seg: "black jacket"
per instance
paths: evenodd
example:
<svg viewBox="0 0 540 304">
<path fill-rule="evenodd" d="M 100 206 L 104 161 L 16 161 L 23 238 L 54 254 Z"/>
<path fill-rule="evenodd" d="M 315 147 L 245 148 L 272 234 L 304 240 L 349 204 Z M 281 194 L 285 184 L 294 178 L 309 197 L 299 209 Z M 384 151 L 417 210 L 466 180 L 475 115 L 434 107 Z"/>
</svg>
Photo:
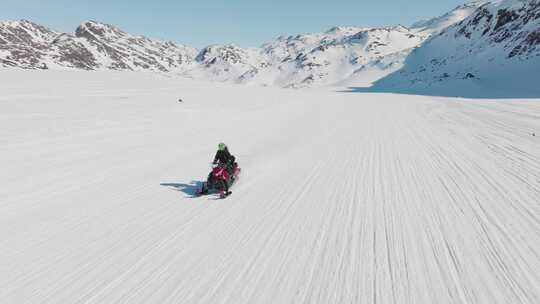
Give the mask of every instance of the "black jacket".
<svg viewBox="0 0 540 304">
<path fill-rule="evenodd" d="M 222 163 L 226 164 L 234 162 L 235 158 L 230 153 L 226 147 L 224 150 L 218 150 L 216 154 L 213 162 L 216 163 Z"/>
</svg>

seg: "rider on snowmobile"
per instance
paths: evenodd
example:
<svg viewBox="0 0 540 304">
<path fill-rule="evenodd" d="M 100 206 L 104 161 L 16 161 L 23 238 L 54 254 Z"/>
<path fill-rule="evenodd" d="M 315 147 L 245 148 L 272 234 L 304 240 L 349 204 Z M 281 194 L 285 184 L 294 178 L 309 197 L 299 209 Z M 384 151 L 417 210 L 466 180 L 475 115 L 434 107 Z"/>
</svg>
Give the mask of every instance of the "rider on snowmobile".
<svg viewBox="0 0 540 304">
<path fill-rule="evenodd" d="M 219 166 L 213 167 L 212 171 L 208 174 L 207 182 L 204 182 L 198 194 L 203 195 L 209 194 L 209 191 L 219 191 L 222 198 L 223 198 L 231 194 L 229 188 L 235 180 L 240 171 L 235 161 L 235 157 L 230 154 L 227 147 L 223 142 L 218 145 L 218 150 L 212 163 Z M 222 170 L 226 170 L 229 176 L 228 179 Z"/>
<path fill-rule="evenodd" d="M 222 164 L 224 165 L 231 176 L 233 175 L 233 170 L 235 159 L 235 157 L 228 152 L 228 147 L 223 143 L 219 143 L 218 146 L 218 150 L 214 158 L 213 163 L 214 164 Z"/>
</svg>

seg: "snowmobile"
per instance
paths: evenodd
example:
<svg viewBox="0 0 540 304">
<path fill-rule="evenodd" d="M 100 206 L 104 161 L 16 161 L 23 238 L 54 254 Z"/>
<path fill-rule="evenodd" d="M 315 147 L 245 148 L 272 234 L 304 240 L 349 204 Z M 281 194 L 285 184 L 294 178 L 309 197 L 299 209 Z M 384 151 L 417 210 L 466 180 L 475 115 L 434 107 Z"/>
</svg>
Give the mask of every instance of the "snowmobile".
<svg viewBox="0 0 540 304">
<path fill-rule="evenodd" d="M 227 165 L 222 163 L 212 165 L 212 170 L 209 174 L 206 182 L 203 183 L 201 189 L 197 193 L 198 195 L 219 194 L 220 198 L 224 198 L 232 193 L 227 190 L 238 180 L 241 170 L 235 161 L 232 166 L 232 173 L 231 175 L 227 169 Z"/>
</svg>

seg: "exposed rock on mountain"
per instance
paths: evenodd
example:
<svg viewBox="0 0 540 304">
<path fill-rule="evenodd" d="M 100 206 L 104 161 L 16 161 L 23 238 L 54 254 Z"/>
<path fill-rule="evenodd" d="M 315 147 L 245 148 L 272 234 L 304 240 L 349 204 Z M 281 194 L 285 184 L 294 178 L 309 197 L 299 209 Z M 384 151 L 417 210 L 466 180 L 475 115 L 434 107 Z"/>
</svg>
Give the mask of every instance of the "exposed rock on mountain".
<svg viewBox="0 0 540 304">
<path fill-rule="evenodd" d="M 134 36 L 124 32 L 113 26 L 91 21 L 84 22 L 76 30 L 74 35 L 56 32 L 42 26 L 26 21 L 0 22 L 0 59 L 4 66 L 16 66 L 24 68 L 41 68 L 45 66 L 49 68 L 73 68 L 91 70 L 111 69 L 118 70 L 145 70 L 165 72 L 176 71 L 181 71 L 189 67 L 197 53 L 196 49 L 171 42 L 163 42 L 140 36 Z"/>
</svg>

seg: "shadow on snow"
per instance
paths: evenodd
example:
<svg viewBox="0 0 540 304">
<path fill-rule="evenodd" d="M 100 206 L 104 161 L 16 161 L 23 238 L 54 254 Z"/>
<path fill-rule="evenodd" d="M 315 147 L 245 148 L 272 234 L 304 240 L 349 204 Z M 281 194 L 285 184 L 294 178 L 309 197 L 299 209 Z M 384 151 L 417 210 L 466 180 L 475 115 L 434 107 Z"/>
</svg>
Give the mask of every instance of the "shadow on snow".
<svg viewBox="0 0 540 304">
<path fill-rule="evenodd" d="M 197 192 L 202 186 L 203 182 L 201 181 L 192 181 L 188 184 L 184 183 L 160 183 L 161 186 L 163 186 L 171 188 L 176 191 L 179 191 L 189 196 L 190 197 L 195 197 L 197 196 Z"/>
<path fill-rule="evenodd" d="M 379 85 L 376 83 L 371 87 L 349 87 L 344 90 L 336 91 L 343 93 L 385 93 L 394 94 L 413 95 L 439 97 L 469 98 L 472 99 L 536 99 L 540 98 L 540 93 L 533 90 L 528 91 L 512 89 L 506 91 L 503 89 L 483 89 L 479 88 L 471 89 L 468 88 L 464 89 L 456 88 L 452 86 L 447 87 L 441 86 L 433 88 L 412 88 L 390 87 Z"/>
</svg>

